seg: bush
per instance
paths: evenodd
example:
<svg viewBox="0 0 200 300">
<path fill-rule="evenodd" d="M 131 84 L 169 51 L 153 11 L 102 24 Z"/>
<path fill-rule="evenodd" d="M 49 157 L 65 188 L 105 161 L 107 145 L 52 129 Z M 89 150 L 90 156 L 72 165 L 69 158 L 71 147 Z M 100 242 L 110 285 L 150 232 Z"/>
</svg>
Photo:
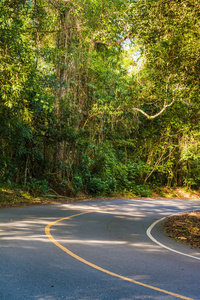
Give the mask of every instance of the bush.
<svg viewBox="0 0 200 300">
<path fill-rule="evenodd" d="M 100 196 L 98 195 L 104 194 L 106 189 L 105 186 L 105 182 L 103 182 L 101 178 L 97 178 L 93 177 L 95 178 L 90 178 L 90 180 L 87 187 L 87 190 L 90 194 Z"/>
<path fill-rule="evenodd" d="M 83 188 L 83 181 L 81 176 L 77 175 L 76 175 L 73 177 L 72 184 L 76 192 L 81 191 Z"/>
<path fill-rule="evenodd" d="M 133 191 L 137 196 L 146 197 L 150 197 L 152 194 L 152 192 L 147 185 L 137 185 L 133 187 Z"/>
<path fill-rule="evenodd" d="M 36 196 L 39 196 L 47 193 L 49 189 L 48 182 L 46 179 L 42 180 L 39 180 L 32 178 L 30 183 L 29 181 L 27 184 L 27 188 L 30 193 Z"/>
</svg>

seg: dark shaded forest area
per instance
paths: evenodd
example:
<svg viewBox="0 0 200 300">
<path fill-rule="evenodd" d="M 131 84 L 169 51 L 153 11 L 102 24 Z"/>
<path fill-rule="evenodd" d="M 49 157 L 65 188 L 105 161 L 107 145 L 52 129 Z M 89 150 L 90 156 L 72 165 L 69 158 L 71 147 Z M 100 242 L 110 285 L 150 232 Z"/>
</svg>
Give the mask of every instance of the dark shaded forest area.
<svg viewBox="0 0 200 300">
<path fill-rule="evenodd" d="M 23 186 L 32 193 L 44 194 L 51 190 L 60 195 L 73 196 L 80 192 L 95 195 L 110 195 L 114 192 L 129 192 L 141 196 L 150 196 L 152 187 L 167 186 L 182 186 L 195 189 L 200 187 L 200 35 L 200 5 L 198 0 L 113 0 L 14 0 L 2 0 L 0 4 L 0 185 Z"/>
</svg>

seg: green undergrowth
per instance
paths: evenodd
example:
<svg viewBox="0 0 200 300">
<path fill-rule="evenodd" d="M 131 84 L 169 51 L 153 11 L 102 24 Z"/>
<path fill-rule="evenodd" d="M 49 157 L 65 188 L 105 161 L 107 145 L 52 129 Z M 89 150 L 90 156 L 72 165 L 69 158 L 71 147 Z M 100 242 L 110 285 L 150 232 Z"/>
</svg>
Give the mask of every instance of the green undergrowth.
<svg viewBox="0 0 200 300">
<path fill-rule="evenodd" d="M 15 206 L 28 205 L 40 203 L 44 201 L 45 199 L 45 198 L 40 196 L 36 197 L 32 195 L 27 191 L 19 188 L 10 188 L 6 187 L 4 188 L 0 188 L 0 207 L 10 207 Z"/>
<path fill-rule="evenodd" d="M 72 202 L 84 200 L 112 198 L 149 198 L 153 199 L 164 198 L 195 199 L 200 199 L 200 191 L 192 190 L 188 190 L 183 188 L 155 187 L 152 189 L 140 186 L 135 186 L 134 189 L 126 190 L 121 191 L 112 193 L 108 195 L 104 194 L 96 196 L 80 192 L 75 194 L 67 195 L 59 194 L 59 191 L 51 188 L 47 188 L 46 182 L 37 182 L 33 188 L 26 187 L 8 184 L 0 185 L 0 208 L 4 207 L 23 206 L 39 204 L 46 204 L 54 202 Z"/>
</svg>

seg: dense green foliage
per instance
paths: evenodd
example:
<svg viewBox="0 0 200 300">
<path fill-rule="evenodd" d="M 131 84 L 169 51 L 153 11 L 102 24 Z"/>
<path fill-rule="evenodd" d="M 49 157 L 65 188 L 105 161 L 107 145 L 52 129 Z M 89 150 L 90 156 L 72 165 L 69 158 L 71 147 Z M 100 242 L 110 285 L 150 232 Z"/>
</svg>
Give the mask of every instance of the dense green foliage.
<svg viewBox="0 0 200 300">
<path fill-rule="evenodd" d="M 81 192 L 98 195 L 109 194 L 116 191 L 122 192 L 127 191 L 143 196 L 150 195 L 149 187 L 162 185 L 177 186 L 186 186 L 196 188 L 200 187 L 200 116 L 199 101 L 200 79 L 200 5 L 197 0 L 137 0 L 114 1 L 82 0 L 67 1 L 61 0 L 20 0 L 14 1 L 2 0 L 0 6 L 0 182 L 25 185 L 28 190 L 44 193 L 51 189 L 60 194 L 71 195 Z"/>
</svg>

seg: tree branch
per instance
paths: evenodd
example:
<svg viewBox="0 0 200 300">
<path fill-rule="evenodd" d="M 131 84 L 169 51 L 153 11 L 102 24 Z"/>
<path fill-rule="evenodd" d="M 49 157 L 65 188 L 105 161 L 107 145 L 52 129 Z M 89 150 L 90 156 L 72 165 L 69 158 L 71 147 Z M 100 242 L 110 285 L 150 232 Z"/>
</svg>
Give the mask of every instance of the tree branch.
<svg viewBox="0 0 200 300">
<path fill-rule="evenodd" d="M 138 111 L 144 115 L 149 119 L 153 119 L 160 115 L 164 112 L 167 107 L 169 107 L 174 103 L 175 99 L 173 99 L 173 101 L 169 104 L 165 104 L 161 110 L 156 114 L 152 116 L 148 115 L 147 113 L 142 110 L 138 108 L 133 107 L 134 110 Z"/>
<path fill-rule="evenodd" d="M 132 31 L 128 32 L 118 43 L 117 41 L 117 45 L 119 45 L 129 37 L 132 33 Z"/>
</svg>

